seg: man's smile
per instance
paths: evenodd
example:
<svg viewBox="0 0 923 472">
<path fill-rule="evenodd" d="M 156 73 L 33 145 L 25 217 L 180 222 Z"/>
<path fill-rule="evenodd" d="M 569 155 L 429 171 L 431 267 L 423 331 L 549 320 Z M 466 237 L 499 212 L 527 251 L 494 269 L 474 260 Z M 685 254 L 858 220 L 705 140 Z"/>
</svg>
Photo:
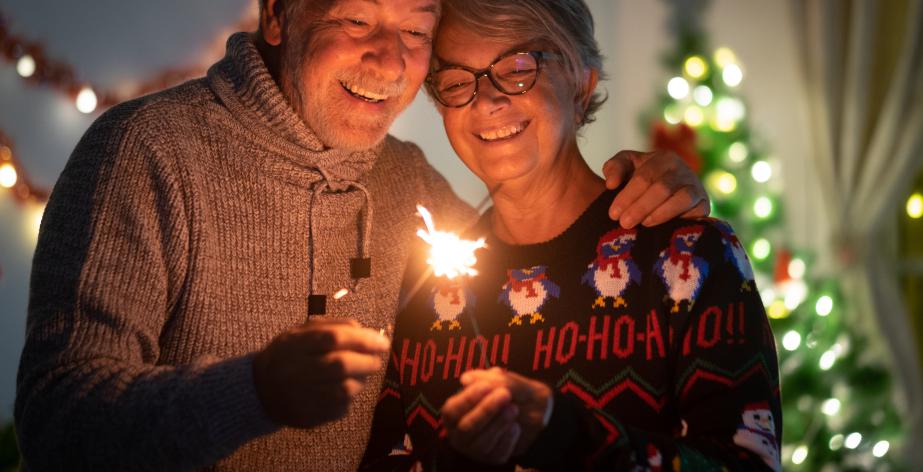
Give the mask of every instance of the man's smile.
<svg viewBox="0 0 923 472">
<path fill-rule="evenodd" d="M 377 93 L 354 84 L 349 84 L 343 81 L 339 81 L 341 87 L 351 95 L 355 97 L 370 103 L 379 103 L 389 98 L 389 96 Z"/>
</svg>

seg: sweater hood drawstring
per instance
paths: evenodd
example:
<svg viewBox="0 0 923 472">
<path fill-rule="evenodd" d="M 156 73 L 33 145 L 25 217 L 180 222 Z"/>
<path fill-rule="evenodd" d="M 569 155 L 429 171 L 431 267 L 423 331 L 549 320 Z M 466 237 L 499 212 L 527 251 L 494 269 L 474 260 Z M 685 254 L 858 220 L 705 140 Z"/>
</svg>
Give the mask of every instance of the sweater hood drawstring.
<svg viewBox="0 0 923 472">
<path fill-rule="evenodd" d="M 318 208 L 317 198 L 326 191 L 341 192 L 356 189 L 363 193 L 364 201 L 363 207 L 360 211 L 360 216 L 362 228 L 358 235 L 359 243 L 359 257 L 350 260 L 350 276 L 352 280 L 350 291 L 358 293 L 362 279 L 369 277 L 371 273 L 371 259 L 369 249 L 370 236 L 373 212 L 370 193 L 366 187 L 358 181 L 334 178 L 328 170 L 322 167 L 317 168 L 323 178 L 314 187 L 311 201 L 310 230 L 311 239 L 314 240 L 316 233 L 315 225 L 318 219 L 315 213 Z M 314 253 L 315 247 L 312 243 L 310 258 L 310 279 L 308 311 L 309 316 L 326 314 L 326 294 L 317 294 L 316 273 L 316 257 Z"/>
<path fill-rule="evenodd" d="M 370 191 L 358 181 L 372 168 L 380 150 L 380 146 L 358 152 L 328 148 L 293 110 L 273 79 L 248 33 L 236 33 L 228 39 L 226 57 L 207 72 L 209 85 L 244 126 L 263 130 L 280 138 L 272 143 L 277 159 L 267 164 L 265 169 L 296 185 L 312 186 L 312 193 L 310 215 L 310 237 L 308 315 L 326 314 L 326 294 L 317 294 L 316 247 L 313 243 L 318 236 L 315 225 L 318 219 L 318 198 L 324 191 L 337 192 L 357 190 L 363 193 L 364 203 L 360 216 L 362 227 L 358 234 L 359 256 L 350 260 L 351 291 L 358 291 L 362 279 L 371 276 L 371 263 L 369 251 L 372 211 Z"/>
</svg>

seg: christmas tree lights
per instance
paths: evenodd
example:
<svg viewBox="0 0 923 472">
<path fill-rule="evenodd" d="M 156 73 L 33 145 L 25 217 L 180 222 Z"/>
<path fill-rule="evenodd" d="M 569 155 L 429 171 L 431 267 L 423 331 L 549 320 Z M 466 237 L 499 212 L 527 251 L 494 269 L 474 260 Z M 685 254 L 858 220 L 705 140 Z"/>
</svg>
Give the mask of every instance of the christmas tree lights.
<svg viewBox="0 0 923 472">
<path fill-rule="evenodd" d="M 903 436 L 903 425 L 892 401 L 890 375 L 882 360 L 869 355 L 870 339 L 845 319 L 847 303 L 835 277 L 814 272 L 810 253 L 793 249 L 786 239 L 784 211 L 779 192 L 779 170 L 764 144 L 755 139 L 748 122 L 748 109 L 739 92 L 745 87 L 745 70 L 736 54 L 728 46 L 710 50 L 694 16 L 677 3 L 671 3 L 677 10 L 671 29 L 678 32 L 678 47 L 664 58 L 668 72 L 655 106 L 641 116 L 641 125 L 651 133 L 653 148 L 675 150 L 701 176 L 712 197 L 713 215 L 731 222 L 748 249 L 757 282 L 779 346 L 783 416 L 782 457 L 785 470 L 895 469 L 901 464 L 894 451 Z M 907 200 L 907 213 L 912 217 L 923 217 L 923 196 L 916 195 Z"/>
</svg>

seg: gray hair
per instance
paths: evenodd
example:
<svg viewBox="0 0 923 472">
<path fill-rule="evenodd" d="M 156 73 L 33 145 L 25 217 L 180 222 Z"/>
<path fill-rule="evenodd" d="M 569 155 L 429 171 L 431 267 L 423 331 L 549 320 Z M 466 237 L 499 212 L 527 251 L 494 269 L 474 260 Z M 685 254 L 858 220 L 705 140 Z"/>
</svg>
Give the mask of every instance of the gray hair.
<svg viewBox="0 0 923 472">
<path fill-rule="evenodd" d="M 603 59 L 594 35 L 594 23 L 592 15 L 584 0 L 442 0 L 444 18 L 451 17 L 486 38 L 506 42 L 535 41 L 546 43 L 562 58 L 566 77 L 574 90 L 574 97 L 582 102 L 587 99 L 587 105 L 578 121 L 578 128 L 595 120 L 595 113 L 608 97 L 595 91 L 590 97 L 585 97 L 582 86 L 588 69 L 597 71 L 601 80 L 605 78 L 602 68 Z"/>
</svg>

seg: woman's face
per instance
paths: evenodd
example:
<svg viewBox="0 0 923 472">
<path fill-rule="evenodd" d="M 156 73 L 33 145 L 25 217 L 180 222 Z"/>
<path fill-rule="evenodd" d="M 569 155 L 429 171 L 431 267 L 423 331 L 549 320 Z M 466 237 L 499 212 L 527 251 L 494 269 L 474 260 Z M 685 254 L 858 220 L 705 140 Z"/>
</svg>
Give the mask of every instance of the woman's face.
<svg viewBox="0 0 923 472">
<path fill-rule="evenodd" d="M 573 89 L 568 83 L 557 60 L 551 59 L 542 62 L 536 83 L 527 93 L 520 95 L 507 95 L 497 90 L 487 77 L 479 78 L 478 93 L 472 102 L 462 108 L 452 108 L 438 105 L 448 137 L 454 149 L 468 167 L 491 188 L 497 184 L 515 181 L 527 182 L 550 175 L 570 150 L 576 151 L 576 121 L 577 113 Z M 439 29 L 435 52 L 441 65 L 460 65 L 476 70 L 487 68 L 497 57 L 510 52 L 543 49 L 536 43 L 499 42 L 481 37 L 477 31 L 465 28 L 450 17 L 445 17 Z"/>
</svg>

